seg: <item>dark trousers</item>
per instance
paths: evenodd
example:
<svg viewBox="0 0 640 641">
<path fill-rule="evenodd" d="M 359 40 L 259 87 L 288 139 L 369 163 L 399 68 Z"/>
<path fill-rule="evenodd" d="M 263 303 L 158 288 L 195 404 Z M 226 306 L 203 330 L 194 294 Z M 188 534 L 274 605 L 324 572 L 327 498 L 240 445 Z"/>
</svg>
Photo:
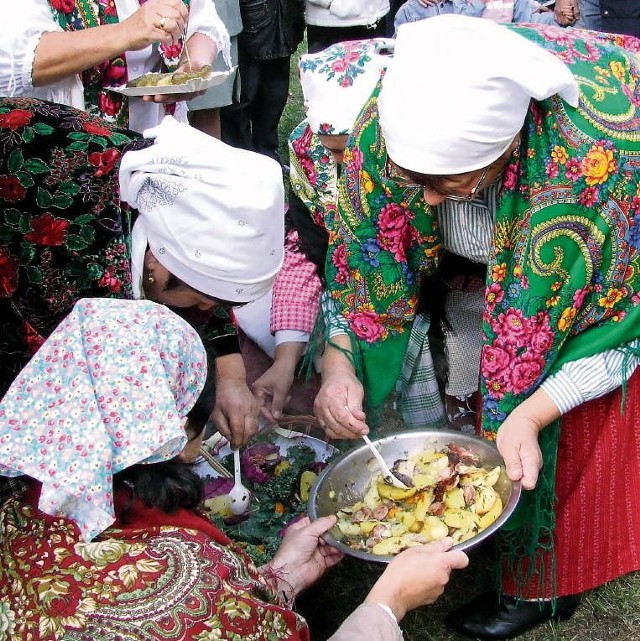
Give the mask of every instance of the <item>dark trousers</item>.
<svg viewBox="0 0 640 641">
<path fill-rule="evenodd" d="M 221 109 L 222 140 L 232 146 L 255 151 L 280 161 L 278 150 L 278 125 L 287 101 L 289 89 L 290 56 L 260 61 L 252 59 L 239 51 L 239 67 L 241 88 L 239 101 Z"/>
<path fill-rule="evenodd" d="M 344 27 L 328 27 L 312 25 L 307 25 L 307 41 L 309 53 L 316 53 L 336 43 L 352 40 L 360 40 L 380 37 L 384 37 L 386 33 L 386 26 L 385 17 L 382 17 L 374 27 L 363 25 Z"/>
</svg>

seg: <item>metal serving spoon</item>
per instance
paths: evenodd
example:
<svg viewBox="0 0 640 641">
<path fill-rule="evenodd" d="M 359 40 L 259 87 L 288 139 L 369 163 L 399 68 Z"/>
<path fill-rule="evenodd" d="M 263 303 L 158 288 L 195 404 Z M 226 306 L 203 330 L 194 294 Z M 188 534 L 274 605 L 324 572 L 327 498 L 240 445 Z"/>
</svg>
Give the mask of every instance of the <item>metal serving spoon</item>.
<svg viewBox="0 0 640 641">
<path fill-rule="evenodd" d="M 229 499 L 229 510 L 235 515 L 240 515 L 245 513 L 249 508 L 251 500 L 251 494 L 248 488 L 243 485 L 241 481 L 240 456 L 239 449 L 233 450 L 234 462 L 234 474 L 235 480 L 234 485 L 228 495 Z"/>
<path fill-rule="evenodd" d="M 379 451 L 371 441 L 367 435 L 363 434 L 362 437 L 374 456 L 378 464 L 383 475 L 384 480 L 389 484 L 402 489 L 408 489 L 408 486 L 397 478 L 392 471 L 387 465 Z"/>
</svg>

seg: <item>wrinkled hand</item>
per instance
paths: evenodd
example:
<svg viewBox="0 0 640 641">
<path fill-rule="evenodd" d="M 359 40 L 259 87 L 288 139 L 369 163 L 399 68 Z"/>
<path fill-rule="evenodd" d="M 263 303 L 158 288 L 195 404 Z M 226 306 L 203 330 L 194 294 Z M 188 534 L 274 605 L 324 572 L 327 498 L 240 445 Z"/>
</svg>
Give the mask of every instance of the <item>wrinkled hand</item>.
<svg viewBox="0 0 640 641">
<path fill-rule="evenodd" d="M 319 537 L 335 525 L 337 518 L 333 515 L 317 519 L 313 523 L 306 517 L 288 527 L 282 543 L 278 551 L 268 566 L 269 570 L 287 584 L 293 591 L 297 595 L 316 581 L 326 570 L 335 565 L 343 558 L 343 554 L 327 544 Z"/>
<path fill-rule="evenodd" d="M 325 432 L 331 438 L 355 439 L 370 431 L 366 423 L 366 415 L 362 408 L 364 393 L 363 386 L 352 372 L 342 371 L 328 376 L 323 375 L 323 382 L 314 402 L 314 412 Z"/>
<path fill-rule="evenodd" d="M 259 408 L 256 400 L 244 380 L 223 378 L 216 381 L 216 404 L 212 413 L 212 418 L 220 433 L 229 440 L 233 450 L 242 446 L 258 432 L 258 420 Z"/>
<path fill-rule="evenodd" d="M 538 435 L 541 429 L 540 423 L 528 416 L 522 416 L 515 410 L 507 418 L 498 430 L 496 442 L 499 451 L 505 462 L 507 476 L 513 481 L 520 480 L 524 489 L 530 490 L 535 487 L 542 464 L 542 456 L 538 441 Z"/>
<path fill-rule="evenodd" d="M 126 39 L 128 43 L 127 50 L 140 50 L 156 42 L 169 45 L 174 44 L 183 36 L 188 18 L 188 12 L 182 0 L 148 0 L 131 16 L 119 23 L 120 28 L 124 30 Z"/>
<path fill-rule="evenodd" d="M 420 606 L 432 603 L 442 594 L 449 579 L 452 570 L 465 568 L 469 561 L 467 555 L 461 551 L 450 551 L 454 540 L 447 538 L 407 549 L 394 558 L 368 594 L 366 601 L 382 603 L 390 606 L 399 622 L 407 612 Z"/>
<path fill-rule="evenodd" d="M 284 342 L 276 346 L 274 357 L 274 361 L 271 367 L 253 383 L 252 390 L 261 405 L 261 415 L 271 424 L 275 423 L 282 413 L 283 408 L 288 399 L 288 395 L 294 380 L 296 367 L 306 347 L 306 343 L 296 342 Z"/>
<path fill-rule="evenodd" d="M 261 406 L 261 414 L 269 424 L 275 423 L 282 413 L 283 408 L 288 399 L 288 395 L 294 378 L 294 371 L 287 367 L 282 366 L 276 362 L 261 376 L 254 382 L 251 388 L 258 401 Z"/>
<path fill-rule="evenodd" d="M 556 23 L 562 26 L 567 26 L 574 25 L 580 17 L 579 4 L 578 0 L 556 0 L 554 9 L 555 19 Z"/>
</svg>

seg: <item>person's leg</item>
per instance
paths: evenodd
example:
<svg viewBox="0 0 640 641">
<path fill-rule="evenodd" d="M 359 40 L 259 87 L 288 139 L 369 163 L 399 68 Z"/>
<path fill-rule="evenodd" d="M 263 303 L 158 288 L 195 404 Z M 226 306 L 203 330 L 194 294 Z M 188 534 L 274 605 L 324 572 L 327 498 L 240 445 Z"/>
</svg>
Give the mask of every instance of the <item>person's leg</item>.
<svg viewBox="0 0 640 641">
<path fill-rule="evenodd" d="M 576 27 L 589 29 L 599 31 L 603 30 L 602 18 L 600 12 L 600 0 L 579 0 L 580 16 L 579 20 L 575 25 Z"/>
<path fill-rule="evenodd" d="M 250 150 L 254 149 L 252 133 L 252 111 L 258 89 L 260 77 L 260 68 L 261 62 L 254 60 L 240 50 L 239 56 L 238 77 L 240 84 L 240 95 L 239 100 L 234 99 L 233 104 L 223 107 L 220 112 L 222 141 L 232 146 Z"/>
<path fill-rule="evenodd" d="M 260 74 L 256 89 L 255 98 L 252 102 L 251 108 L 253 131 L 252 129 L 254 150 L 280 161 L 278 150 L 278 126 L 288 98 L 290 66 L 290 56 L 260 62 Z"/>
</svg>

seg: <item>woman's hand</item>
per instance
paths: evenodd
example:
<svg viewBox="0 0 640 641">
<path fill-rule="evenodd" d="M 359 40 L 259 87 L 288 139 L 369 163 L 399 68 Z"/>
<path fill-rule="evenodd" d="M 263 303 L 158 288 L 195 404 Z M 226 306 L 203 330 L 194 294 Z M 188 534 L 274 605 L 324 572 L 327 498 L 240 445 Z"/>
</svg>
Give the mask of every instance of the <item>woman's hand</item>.
<svg viewBox="0 0 640 641">
<path fill-rule="evenodd" d="M 212 414 L 212 418 L 220 433 L 230 441 L 232 449 L 236 449 L 244 444 L 257 433 L 259 408 L 257 402 L 246 383 L 246 372 L 240 354 L 229 354 L 215 359 L 216 373 L 216 403 Z"/>
<path fill-rule="evenodd" d="M 119 23 L 127 44 L 124 50 L 140 50 L 156 42 L 169 45 L 177 43 L 184 34 L 188 18 L 188 12 L 182 0 L 148 0 L 132 15 Z"/>
<path fill-rule="evenodd" d="M 461 551 L 450 551 L 454 540 L 447 538 L 407 549 L 394 558 L 368 594 L 366 601 L 387 604 L 392 610 L 399 622 L 407 612 L 420 606 L 432 603 L 440 596 L 449 580 L 452 570 L 465 568 L 469 561 L 467 555 Z"/>
<path fill-rule="evenodd" d="M 578 20 L 580 16 L 579 5 L 579 0 L 556 0 L 554 9 L 555 19 L 556 23 L 562 26 L 570 26 L 575 24 Z"/>
<path fill-rule="evenodd" d="M 328 344 L 323 357 L 322 374 L 322 384 L 314 403 L 314 413 L 330 438 L 344 438 L 355 439 L 369 432 L 365 413 L 362 409 L 364 396 L 364 388 L 356 376 L 353 367 L 343 352 Z M 350 348 L 349 338 L 345 335 L 338 335 L 332 339 L 338 346 L 346 349 Z"/>
<path fill-rule="evenodd" d="M 496 444 L 505 462 L 507 476 L 514 481 L 520 480 L 524 489 L 530 490 L 535 487 L 543 463 L 541 451 L 538 442 L 538 436 L 540 431 L 560 416 L 560 412 L 552 399 L 542 388 L 538 388 L 534 393 L 513 410 L 498 430 Z"/>
<path fill-rule="evenodd" d="M 313 523 L 306 517 L 288 527 L 281 545 L 273 559 L 266 567 L 281 582 L 292 591 L 294 596 L 298 594 L 315 582 L 326 570 L 335 565 L 343 558 L 343 554 L 325 543 L 321 536 L 336 524 L 337 517 L 333 515 L 317 519 Z"/>
<path fill-rule="evenodd" d="M 251 389 L 261 405 L 261 413 L 270 425 L 275 423 L 281 415 L 294 379 L 295 369 L 305 348 L 306 343 L 290 342 L 280 343 L 276 348 L 274 361 L 271 367 L 254 382 Z"/>
</svg>

